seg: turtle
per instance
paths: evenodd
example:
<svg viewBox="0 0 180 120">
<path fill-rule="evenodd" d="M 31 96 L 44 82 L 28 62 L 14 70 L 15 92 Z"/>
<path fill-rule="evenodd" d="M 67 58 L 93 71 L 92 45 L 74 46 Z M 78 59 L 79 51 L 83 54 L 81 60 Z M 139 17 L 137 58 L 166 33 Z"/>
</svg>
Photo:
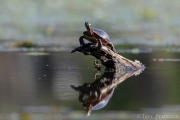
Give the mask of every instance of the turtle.
<svg viewBox="0 0 180 120">
<path fill-rule="evenodd" d="M 85 26 L 87 30 L 88 31 L 84 31 L 83 34 L 79 39 L 80 45 L 84 45 L 85 44 L 83 38 L 84 38 L 89 41 L 93 43 L 98 43 L 99 41 L 100 40 L 102 44 L 102 45 L 107 47 L 107 46 L 111 48 L 111 50 L 117 53 L 115 49 L 115 48 L 110 40 L 110 39 L 107 33 L 104 31 L 100 29 L 94 28 L 92 28 L 91 24 L 89 22 L 85 22 Z"/>
</svg>

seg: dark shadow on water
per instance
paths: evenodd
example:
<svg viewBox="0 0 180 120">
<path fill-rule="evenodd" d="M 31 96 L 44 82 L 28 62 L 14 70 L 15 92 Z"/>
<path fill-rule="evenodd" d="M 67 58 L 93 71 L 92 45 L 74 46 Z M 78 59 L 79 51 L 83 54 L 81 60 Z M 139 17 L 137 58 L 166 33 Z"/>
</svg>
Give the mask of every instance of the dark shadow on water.
<svg viewBox="0 0 180 120">
<path fill-rule="evenodd" d="M 97 110 L 101 109 L 107 105 L 112 96 L 117 85 L 118 85 L 124 81 L 128 78 L 134 75 L 139 75 L 142 71 L 144 69 L 138 69 L 140 70 L 132 71 L 127 71 L 109 72 L 104 72 L 104 74 L 99 78 L 97 80 L 96 78 L 94 82 L 90 83 L 85 83 L 81 85 L 77 86 L 71 85 L 72 89 L 79 92 L 79 100 L 86 109 L 86 113 L 88 117 L 89 116 L 92 110 Z M 95 74 L 96 76 L 96 73 Z"/>
</svg>

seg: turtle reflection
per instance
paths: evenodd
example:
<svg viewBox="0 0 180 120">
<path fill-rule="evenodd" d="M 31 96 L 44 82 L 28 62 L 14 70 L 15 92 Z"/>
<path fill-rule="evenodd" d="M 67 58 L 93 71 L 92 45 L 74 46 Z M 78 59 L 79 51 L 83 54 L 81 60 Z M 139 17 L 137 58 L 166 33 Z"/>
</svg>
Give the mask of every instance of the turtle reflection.
<svg viewBox="0 0 180 120">
<path fill-rule="evenodd" d="M 83 105 L 86 109 L 87 116 L 89 116 L 91 112 L 91 110 L 98 110 L 106 106 L 113 94 L 114 90 L 118 84 L 119 84 L 125 80 L 133 75 L 137 75 L 141 73 L 142 70 L 137 70 L 139 71 L 124 72 L 121 74 L 122 73 L 112 72 L 104 72 L 104 74 L 99 78 L 94 81 L 95 82 L 89 83 L 84 83 L 84 84 L 77 87 L 73 85 L 71 85 L 72 89 L 73 89 L 79 92 L 79 101 L 82 102 Z"/>
</svg>

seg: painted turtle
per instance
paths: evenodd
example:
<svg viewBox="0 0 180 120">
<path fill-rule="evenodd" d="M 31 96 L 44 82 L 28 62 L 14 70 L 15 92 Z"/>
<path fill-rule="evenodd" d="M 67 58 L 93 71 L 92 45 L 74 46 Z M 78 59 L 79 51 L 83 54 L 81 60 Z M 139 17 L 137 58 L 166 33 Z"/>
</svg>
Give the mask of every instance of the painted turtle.
<svg viewBox="0 0 180 120">
<path fill-rule="evenodd" d="M 84 38 L 93 43 L 98 43 L 99 39 L 102 43 L 102 45 L 110 47 L 112 51 L 116 52 L 116 51 L 111 41 L 110 40 L 110 39 L 107 33 L 104 31 L 100 29 L 94 28 L 92 28 L 91 24 L 89 22 L 85 22 L 85 26 L 87 30 L 88 31 L 84 31 L 83 33 L 84 35 L 79 38 L 80 44 L 80 45 L 84 45 L 85 44 L 83 38 Z"/>
</svg>

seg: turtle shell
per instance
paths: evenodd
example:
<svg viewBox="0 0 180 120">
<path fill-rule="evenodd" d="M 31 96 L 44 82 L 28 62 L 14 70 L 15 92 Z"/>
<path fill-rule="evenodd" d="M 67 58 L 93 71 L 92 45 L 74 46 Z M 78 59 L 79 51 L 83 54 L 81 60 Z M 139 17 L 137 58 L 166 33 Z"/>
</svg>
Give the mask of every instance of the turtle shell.
<svg viewBox="0 0 180 120">
<path fill-rule="evenodd" d="M 111 91 L 107 98 L 104 99 L 94 106 L 93 105 L 92 110 L 98 110 L 106 106 L 112 96 L 114 92 L 115 86 Z"/>
<path fill-rule="evenodd" d="M 110 39 L 107 33 L 104 31 L 100 29 L 94 28 L 92 28 L 94 33 L 100 37 L 108 41 L 109 43 L 110 41 Z"/>
<path fill-rule="evenodd" d="M 90 32 L 86 31 L 84 33 L 84 38 L 90 41 L 91 42 L 96 43 L 99 41 L 96 39 L 101 39 L 103 45 L 108 46 L 106 45 L 111 44 L 110 38 L 109 38 L 108 34 L 104 31 L 100 29 L 94 28 L 90 29 L 92 30 L 91 33 L 92 31 L 91 35 Z"/>
</svg>

